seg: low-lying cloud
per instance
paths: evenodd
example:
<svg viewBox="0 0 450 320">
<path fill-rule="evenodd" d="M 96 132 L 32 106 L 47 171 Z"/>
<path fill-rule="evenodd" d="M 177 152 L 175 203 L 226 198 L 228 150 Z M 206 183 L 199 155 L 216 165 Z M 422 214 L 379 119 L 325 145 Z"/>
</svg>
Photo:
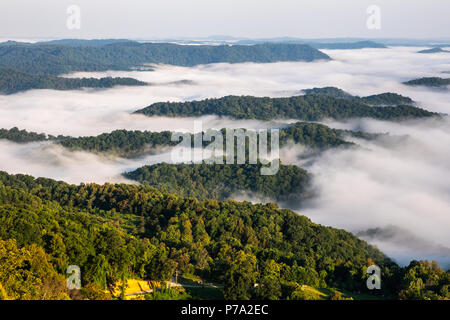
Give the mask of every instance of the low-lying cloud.
<svg viewBox="0 0 450 320">
<path fill-rule="evenodd" d="M 363 96 L 385 92 L 395 92 L 412 98 L 422 107 L 432 111 L 450 113 L 450 93 L 423 88 L 401 85 L 403 81 L 426 76 L 443 76 L 441 72 L 450 70 L 450 60 L 448 54 L 425 55 L 416 53 L 420 48 L 396 48 L 385 49 L 338 50 L 324 51 L 335 60 L 315 63 L 293 62 L 265 64 L 217 64 L 192 67 L 156 66 L 154 71 L 79 73 L 68 75 L 79 77 L 131 77 L 158 85 L 143 87 L 119 87 L 103 90 L 83 90 L 71 91 L 35 90 L 0 97 L 0 128 L 13 127 L 56 135 L 85 136 L 96 135 L 117 129 L 163 131 L 194 131 L 194 120 L 202 120 L 204 129 L 226 127 L 260 129 L 278 127 L 284 122 L 264 122 L 253 120 L 236 120 L 211 116 L 196 118 L 149 118 L 132 112 L 158 101 L 182 101 L 236 95 L 246 95 L 279 97 L 300 94 L 300 90 L 313 87 L 336 86 L 352 94 Z M 291 146 L 280 151 L 284 163 L 297 163 L 314 174 L 312 187 L 318 196 L 299 211 L 316 222 L 346 229 L 355 233 L 369 229 L 391 226 L 399 227 L 437 246 L 450 247 L 450 123 L 448 118 L 440 121 L 432 119 L 401 123 L 384 122 L 364 119 L 344 122 L 324 121 L 328 125 L 338 128 L 363 130 L 376 133 L 390 133 L 390 137 L 381 137 L 373 141 L 355 140 L 362 148 L 330 150 L 312 158 L 309 149 L 299 146 Z M 0 140 L 0 165 L 2 170 L 48 177 L 73 183 L 86 182 L 130 182 L 121 176 L 122 172 L 132 170 L 143 165 L 170 160 L 170 154 L 156 155 L 131 160 L 97 155 L 85 152 L 72 152 L 51 143 L 37 143 L 22 145 Z M 410 258 L 435 258 L 433 252 L 420 247 L 403 247 L 391 239 L 367 239 L 403 264 Z M 450 259 L 440 256 L 438 261 L 450 266 Z M 169 83 L 184 80 L 193 81 L 182 85 L 174 85 Z M 240 199 L 249 197 L 241 193 L 234 195 Z"/>
<path fill-rule="evenodd" d="M 443 120 L 429 120 L 421 122 L 408 122 L 397 124 L 372 120 L 357 120 L 344 123 L 328 122 L 327 124 L 342 128 L 358 128 L 370 132 L 389 132 L 390 136 L 382 136 L 373 141 L 355 140 L 362 148 L 337 149 L 325 152 L 312 163 L 307 164 L 297 161 L 313 174 L 312 187 L 316 193 L 316 197 L 310 201 L 300 213 L 319 223 L 336 226 L 356 233 L 367 229 L 382 228 L 391 225 L 404 229 L 416 236 L 441 246 L 450 248 L 450 121 L 448 117 Z M 402 258 L 400 262 L 404 263 L 412 258 L 417 258 L 418 252 L 407 246 L 399 250 L 400 243 L 390 243 L 389 239 L 377 239 L 376 242 L 384 252 L 398 258 L 398 252 L 402 251 Z M 420 247 L 421 258 L 437 258 L 431 251 L 427 253 Z M 439 258 L 441 262 L 450 267 L 450 256 Z"/>
<path fill-rule="evenodd" d="M 58 145 L 48 142 L 43 142 L 24 144 L 18 144 L 3 140 L 0 140 L 0 156 L 1 170 L 5 171 L 12 174 L 27 174 L 37 177 L 45 177 L 63 181 L 74 184 L 84 183 L 89 182 L 102 184 L 106 182 L 117 183 L 137 183 L 123 177 L 122 173 L 127 171 L 134 170 L 139 167 L 162 162 L 171 162 L 171 157 L 170 152 L 147 156 L 135 159 L 126 159 L 97 154 L 81 151 L 70 151 Z"/>
</svg>

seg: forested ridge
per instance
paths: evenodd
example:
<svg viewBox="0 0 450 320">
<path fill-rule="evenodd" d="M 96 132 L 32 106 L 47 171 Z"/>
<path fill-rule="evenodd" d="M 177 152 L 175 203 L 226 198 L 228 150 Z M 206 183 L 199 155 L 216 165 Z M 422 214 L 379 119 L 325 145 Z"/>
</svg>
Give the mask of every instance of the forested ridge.
<svg viewBox="0 0 450 320">
<path fill-rule="evenodd" d="M 414 86 L 418 86 L 437 87 L 445 87 L 449 85 L 450 85 L 450 78 L 430 77 L 422 77 L 424 78 L 420 78 L 411 80 L 404 82 L 405 85 Z"/>
<path fill-rule="evenodd" d="M 159 132 L 141 131 L 116 130 L 109 133 L 104 133 L 98 136 L 82 137 L 65 137 L 55 142 L 71 150 L 81 150 L 102 153 L 109 153 L 125 157 L 132 157 L 141 155 L 150 150 L 159 147 L 166 147 L 178 145 L 179 141 L 171 141 L 172 132 L 168 131 Z"/>
<path fill-rule="evenodd" d="M 317 224 L 301 214 L 279 207 L 275 203 L 256 204 L 226 200 L 243 191 L 268 199 L 299 202 L 308 195 L 309 173 L 298 166 L 281 164 L 277 174 L 265 177 L 260 174 L 261 165 L 173 164 L 160 163 L 124 173 L 125 177 L 138 181 L 141 185 L 113 184 L 89 184 L 71 185 L 61 181 L 24 175 L 13 175 L 0 171 L 0 299 L 124 299 L 124 288 L 120 284 L 129 279 L 168 282 L 176 272 L 217 284 L 226 299 L 319 299 L 317 292 L 304 290 L 304 286 L 332 292 L 330 299 L 343 299 L 342 292 L 355 297 L 363 294 L 382 299 L 450 299 L 450 271 L 444 271 L 435 262 L 413 261 L 406 267 L 400 267 L 375 247 L 346 231 Z M 31 89 L 72 90 L 82 88 L 108 88 L 118 85 L 142 86 L 149 84 L 130 78 L 64 78 L 57 75 L 80 71 L 135 70 L 157 64 L 188 66 L 222 62 L 226 63 L 330 60 L 328 56 L 311 46 L 298 44 L 277 44 L 198 46 L 126 41 L 94 41 L 87 45 L 81 40 L 34 44 L 0 43 L 0 94 L 9 94 Z M 306 95 L 287 98 L 236 96 L 179 103 L 161 102 L 135 112 L 143 115 L 173 117 L 215 115 L 241 119 L 273 120 L 278 118 L 317 121 L 329 118 L 339 120 L 366 117 L 382 120 L 399 120 L 439 115 L 416 107 L 410 98 L 389 92 L 365 97 L 353 96 L 335 87 L 304 89 Z M 56 144 L 73 151 L 79 150 L 131 158 L 173 147 L 179 142 L 171 141 L 172 132 L 118 130 L 91 137 L 55 136 L 13 128 L 0 130 L 0 138 L 19 143 L 43 142 Z M 321 124 L 300 122 L 280 128 L 280 147 L 301 144 L 317 152 L 330 148 L 355 147 L 348 137 L 371 139 L 377 136 L 367 133 L 333 129 Z M 366 288 L 367 268 L 375 263 L 382 269 L 382 289 L 375 292 Z M 68 290 L 66 286 L 68 265 L 81 266 L 82 290 Z M 406 82 L 407 85 L 446 86 L 449 79 L 423 78 Z M 321 44 L 345 50 L 350 44 Z M 369 42 L 351 46 L 380 46 Z M 119 297 L 112 293 L 122 291 Z"/>
<path fill-rule="evenodd" d="M 154 148 L 158 146 L 173 146 L 178 144 L 178 141 L 171 141 L 173 132 L 166 131 L 162 132 L 138 131 L 117 130 L 110 133 L 106 133 L 96 136 L 72 138 L 66 137 L 59 139 L 57 143 L 72 150 L 82 150 L 98 152 L 110 152 L 124 156 L 137 155 L 144 153 L 149 148 Z M 280 129 L 280 145 L 281 147 L 290 142 L 320 149 L 352 144 L 344 139 L 346 135 L 355 136 L 362 136 L 362 133 L 358 132 L 332 129 L 322 124 L 299 122 Z M 225 129 L 219 130 L 223 137 L 224 149 L 226 144 L 226 133 Z M 191 134 L 191 138 L 192 146 L 196 135 Z M 208 146 L 211 142 L 203 141 L 203 146 Z M 268 137 L 270 142 L 270 131 Z"/>
<path fill-rule="evenodd" d="M 205 162 L 192 164 L 174 164 L 162 163 L 143 167 L 122 174 L 129 179 L 160 188 L 164 188 L 170 192 L 183 196 L 191 196 L 200 199 L 211 199 L 224 200 L 238 195 L 251 196 L 255 195 L 263 199 L 270 200 L 287 201 L 298 207 L 304 198 L 311 196 L 307 189 L 309 176 L 306 171 L 296 166 L 280 163 L 278 171 L 274 175 L 266 176 L 261 175 L 262 163 L 248 164 L 249 150 L 247 137 L 245 147 L 245 164 L 226 165 L 226 159 L 221 159 L 221 163 L 211 164 Z M 86 151 L 130 158 L 138 157 L 144 154 L 167 152 L 180 141 L 171 141 L 172 132 L 167 131 L 161 132 L 137 131 L 118 130 L 92 137 L 83 137 L 75 138 L 63 136 L 54 137 L 13 128 L 8 130 L 0 129 L 0 139 L 5 139 L 19 143 L 24 143 L 44 141 L 51 141 L 73 151 Z M 279 133 L 280 148 L 294 144 L 299 144 L 310 147 L 313 153 L 330 148 L 339 147 L 351 147 L 356 145 L 345 140 L 347 136 L 367 139 L 373 139 L 376 135 L 352 131 L 333 129 L 321 124 L 313 123 L 298 122 L 281 129 Z M 223 151 L 227 150 L 226 141 L 226 130 L 219 130 L 223 137 Z M 194 141 L 199 134 L 191 134 L 191 144 L 194 148 Z M 211 142 L 203 141 L 203 147 L 207 147 Z M 268 132 L 268 142 L 272 134 Z"/>
<path fill-rule="evenodd" d="M 297 43 L 306 44 L 312 47 L 317 49 L 340 50 L 358 49 L 367 48 L 388 48 L 384 44 L 373 41 L 366 41 L 340 42 L 332 42 L 312 41 L 303 39 L 289 38 L 271 38 L 267 39 L 251 39 L 239 40 L 235 43 L 240 44 L 246 44 L 246 45 L 262 43 L 270 42 L 275 43 Z"/>
<path fill-rule="evenodd" d="M 197 163 L 193 164 L 170 164 L 164 163 L 141 167 L 135 170 L 123 174 L 126 178 L 160 188 L 164 188 L 170 192 L 183 196 L 195 197 L 199 199 L 211 199 L 224 200 L 241 193 L 249 192 L 268 200 L 288 201 L 298 206 L 302 198 L 308 197 L 307 188 L 309 179 L 306 171 L 296 166 L 279 163 L 279 169 L 274 176 L 261 176 L 262 163 L 248 164 L 249 148 L 246 140 L 246 164 L 226 165 L 226 160 L 222 158 L 222 164 Z M 131 158 L 139 156 L 147 152 L 155 153 L 164 151 L 157 147 L 172 147 L 180 142 L 171 140 L 172 133 L 168 131 L 159 132 L 117 130 L 110 133 L 92 137 L 86 137 L 74 138 L 62 136 L 56 137 L 13 128 L 9 130 L 0 130 L 0 138 L 22 143 L 37 141 L 52 141 L 74 151 L 81 150 L 92 152 L 104 153 Z M 280 148 L 290 143 L 306 145 L 314 150 L 321 150 L 334 147 L 346 147 L 355 145 L 343 139 L 348 135 L 367 138 L 373 137 L 367 134 L 356 132 L 333 129 L 321 124 L 298 122 L 280 130 Z M 226 150 L 226 140 L 225 128 L 219 131 L 224 137 L 223 150 Z M 192 147 L 195 138 L 198 134 L 191 134 Z M 210 142 L 203 141 L 203 146 L 207 147 Z M 272 134 L 268 133 L 268 142 Z"/>
<path fill-rule="evenodd" d="M 11 94 L 32 89 L 43 89 L 66 90 L 71 90 L 85 88 L 111 88 L 118 85 L 129 86 L 144 86 L 149 84 L 131 78 L 115 78 L 109 77 L 97 79 L 98 78 L 66 78 L 49 75 L 34 75 L 14 70 L 9 68 L 0 67 L 0 94 Z"/>
<path fill-rule="evenodd" d="M 223 98 L 184 102 L 161 102 L 153 104 L 135 112 L 149 116 L 167 116 L 171 117 L 194 116 L 211 115 L 226 116 L 239 119 L 257 119 L 261 120 L 284 119 L 296 119 L 306 121 L 316 121 L 328 118 L 339 120 L 362 117 L 367 117 L 382 120 L 400 120 L 414 118 L 437 116 L 438 114 L 409 105 L 387 106 L 371 106 L 360 101 L 351 99 L 342 99 L 322 94 L 309 94 L 302 96 L 297 96 L 286 98 L 278 98 L 243 96 L 227 96 Z"/>
<path fill-rule="evenodd" d="M 316 88 L 301 90 L 306 94 L 318 94 L 330 96 L 335 98 L 350 99 L 364 103 L 370 105 L 413 105 L 414 101 L 410 98 L 395 93 L 389 92 L 362 97 L 352 95 L 348 93 L 341 89 L 334 87 L 324 87 L 320 88 Z"/>
<path fill-rule="evenodd" d="M 285 165 L 280 163 L 278 172 L 273 175 L 261 175 L 262 164 L 239 164 L 227 165 L 224 160 L 224 164 L 208 164 L 204 163 L 186 164 L 173 164 L 161 163 L 142 167 L 130 172 L 124 173 L 125 177 L 139 182 L 143 184 L 161 188 L 181 196 L 194 197 L 201 200 L 210 199 L 225 200 L 233 196 L 250 192 L 250 196 L 256 195 L 267 200 L 296 201 L 297 206 L 300 199 L 306 198 L 307 187 L 309 180 L 309 175 L 306 171 L 294 165 Z"/>
<path fill-rule="evenodd" d="M 42 178 L 38 179 L 22 175 L 10 175 L 0 172 L 0 269 L 1 297 L 16 299 L 42 299 L 75 298 L 110 299 L 110 294 L 103 288 L 114 287 L 122 279 L 133 277 L 156 280 L 168 280 L 175 270 L 199 275 L 205 279 L 224 284 L 224 296 L 228 299 L 260 298 L 265 299 L 313 299 L 318 297 L 308 295 L 301 289 L 303 284 L 318 288 L 326 287 L 352 291 L 365 291 L 366 267 L 375 262 L 383 271 L 383 295 L 395 298 L 448 298 L 449 273 L 441 270 L 437 265 L 424 262 L 413 262 L 406 268 L 399 268 L 376 249 L 345 231 L 315 224 L 308 219 L 289 210 L 279 209 L 274 204 L 256 205 L 231 201 L 199 200 L 176 196 L 147 186 L 82 184 L 77 186 Z M 79 292 L 69 292 L 65 289 L 63 275 L 69 263 L 81 266 L 83 289 Z"/>
<path fill-rule="evenodd" d="M 205 45 L 193 46 L 162 43 L 141 43 L 130 41 L 94 46 L 84 46 L 57 44 L 26 44 L 13 42 L 0 44 L 0 65 L 33 74 L 50 75 L 55 75 L 77 71 L 128 70 L 148 64 L 165 64 L 183 66 L 192 66 L 203 64 L 226 62 L 230 63 L 251 62 L 264 63 L 282 61 L 313 61 L 319 59 L 330 60 L 328 56 L 320 51 L 307 45 L 297 44 L 261 44 L 248 46 L 242 45 L 232 45 L 209 46 Z"/>
<path fill-rule="evenodd" d="M 442 49 L 441 47 L 435 47 L 433 48 L 427 49 L 418 51 L 417 53 L 426 54 L 431 53 L 435 53 L 450 52 L 450 51 Z"/>
<path fill-rule="evenodd" d="M 9 129 L 0 129 L 0 139 L 6 139 L 15 142 L 20 143 L 44 141 L 49 140 L 59 144 L 71 150 L 81 150 L 102 153 L 109 153 L 125 157 L 133 157 L 141 155 L 150 150 L 159 147 L 171 147 L 177 145 L 180 141 L 171 141 L 171 137 L 174 132 L 168 131 L 158 132 L 144 131 L 116 130 L 109 133 L 104 133 L 97 136 L 73 137 L 59 135 L 55 136 L 21 130 L 16 127 Z M 350 136 L 369 139 L 376 137 L 376 135 L 366 133 L 347 130 L 333 129 L 322 124 L 314 123 L 298 122 L 279 129 L 280 145 L 282 147 L 291 142 L 308 146 L 312 148 L 321 149 L 342 146 L 351 146 L 353 143 L 347 141 L 345 137 Z M 223 134 L 224 149 L 226 145 L 226 129 L 219 130 Z M 212 142 L 203 141 L 203 147 L 207 146 Z M 196 135 L 191 134 L 192 145 Z M 270 142 L 270 130 L 267 136 Z"/>
<path fill-rule="evenodd" d="M 411 98 L 407 97 L 394 93 L 389 92 L 387 93 L 377 94 L 368 96 L 361 98 L 361 101 L 367 104 L 372 105 L 412 105 L 415 103 L 414 102 Z"/>
<path fill-rule="evenodd" d="M 18 143 L 24 143 L 44 141 L 48 140 L 50 138 L 45 134 L 43 133 L 39 133 L 31 132 L 24 130 L 20 130 L 16 127 L 14 127 L 10 129 L 0 129 L 0 139 L 4 139 Z"/>
</svg>

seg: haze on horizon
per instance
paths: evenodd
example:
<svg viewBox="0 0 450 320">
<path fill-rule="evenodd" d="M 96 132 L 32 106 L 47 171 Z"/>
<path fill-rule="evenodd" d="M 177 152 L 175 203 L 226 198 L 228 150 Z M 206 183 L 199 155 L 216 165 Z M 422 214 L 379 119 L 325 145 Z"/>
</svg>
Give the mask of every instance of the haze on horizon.
<svg viewBox="0 0 450 320">
<path fill-rule="evenodd" d="M 7 39 L 56 38 L 124 38 L 141 39 L 192 38 L 219 35 L 254 38 L 282 37 L 317 38 L 350 37 L 375 38 L 450 38 L 450 20 L 447 15 L 450 10 L 450 1 L 446 0 L 425 1 L 421 0 L 404 1 L 400 0 L 340 0 L 303 0 L 250 0 L 242 1 L 234 0 L 222 1 L 200 0 L 162 0 L 142 1 L 137 0 L 117 1 L 98 0 L 94 1 L 82 0 L 2 0 L 0 4 L 0 38 Z M 71 5 L 77 5 L 81 10 L 81 29 L 67 29 L 66 22 L 68 17 L 67 8 Z M 367 8 L 372 5 L 377 5 L 381 10 L 381 29 L 367 29 Z"/>
</svg>

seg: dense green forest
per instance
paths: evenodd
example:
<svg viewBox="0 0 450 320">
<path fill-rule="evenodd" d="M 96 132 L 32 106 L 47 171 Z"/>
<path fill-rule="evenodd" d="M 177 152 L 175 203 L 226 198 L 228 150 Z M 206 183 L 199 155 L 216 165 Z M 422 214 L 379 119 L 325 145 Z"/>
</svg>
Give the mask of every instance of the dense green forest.
<svg viewBox="0 0 450 320">
<path fill-rule="evenodd" d="M 224 164 L 171 164 L 163 163 L 142 167 L 132 172 L 124 173 L 125 177 L 147 185 L 163 188 L 170 192 L 181 196 L 194 197 L 201 200 L 210 199 L 225 200 L 242 192 L 245 193 L 250 192 L 256 194 L 259 198 L 282 201 L 295 201 L 298 206 L 298 201 L 306 196 L 305 192 L 309 180 L 309 176 L 306 171 L 296 166 L 280 164 L 278 172 L 274 175 L 261 175 L 261 164 L 241 164 L 227 165 L 224 160 Z"/>
<path fill-rule="evenodd" d="M 380 293 L 386 298 L 448 298 L 449 274 L 436 265 L 425 262 L 412 262 L 408 268 L 401 268 L 388 259 L 378 250 L 345 231 L 315 224 L 308 219 L 289 210 L 279 209 L 272 203 L 255 205 L 245 202 L 207 200 L 202 202 L 195 199 L 176 196 L 148 186 L 84 184 L 77 186 L 42 178 L 38 179 L 22 175 L 8 175 L 2 171 L 0 179 L 0 293 L 2 298 L 23 299 L 47 299 L 68 298 L 107 299 L 112 297 L 103 289 L 116 286 L 120 280 L 132 277 L 155 280 L 169 280 L 175 270 L 198 275 L 205 279 L 224 284 L 224 296 L 228 299 L 314 299 L 301 290 L 303 284 L 318 288 L 336 288 L 343 290 L 365 292 L 366 267 L 375 262 L 383 271 L 383 285 Z M 69 263 L 81 266 L 83 289 L 68 293 L 63 276 Z"/>
<path fill-rule="evenodd" d="M 320 94 L 303 95 L 286 98 L 278 98 L 243 96 L 228 96 L 217 99 L 208 99 L 200 101 L 180 102 L 162 102 L 153 104 L 135 112 L 149 116 L 168 116 L 172 117 L 183 116 L 199 116 L 208 114 L 212 115 L 227 116 L 240 119 L 258 119 L 262 120 L 281 119 L 295 119 L 307 121 L 317 121 L 326 118 L 330 118 L 340 120 L 361 117 L 368 117 L 383 120 L 400 120 L 404 119 L 436 116 L 437 114 L 412 106 L 404 105 L 380 107 L 368 105 L 356 100 L 335 98 L 331 96 Z"/>
<path fill-rule="evenodd" d="M 78 137 L 78 138 L 59 135 L 58 137 L 41 133 L 29 132 L 16 127 L 9 129 L 0 129 L 0 139 L 4 139 L 19 143 L 23 143 L 45 141 L 52 141 L 61 145 L 71 150 L 81 150 L 99 153 L 108 153 L 124 157 L 132 158 L 150 152 L 159 147 L 171 147 L 177 145 L 179 141 L 171 141 L 172 132 L 168 131 L 159 132 L 118 130 L 96 136 Z M 298 122 L 279 129 L 280 144 L 281 148 L 291 142 L 304 145 L 316 149 L 323 149 L 341 146 L 350 146 L 354 144 L 345 140 L 349 136 L 366 139 L 374 139 L 377 135 L 346 130 L 333 129 L 321 124 L 315 123 Z M 224 138 L 224 150 L 226 147 L 226 129 L 221 129 Z M 211 142 L 203 141 L 203 147 L 208 146 Z M 191 135 L 191 141 L 194 141 L 196 135 Z M 270 142 L 270 131 L 267 136 Z"/>
<path fill-rule="evenodd" d="M 115 78 L 109 77 L 97 79 L 95 78 L 66 78 L 48 75 L 34 75 L 14 70 L 9 68 L 0 67 L 0 94 L 11 94 L 32 89 L 44 89 L 67 90 L 71 90 L 83 88 L 109 88 L 120 85 L 127 86 L 144 86 L 148 84 L 132 78 Z"/>
<path fill-rule="evenodd" d="M 411 80 L 403 83 L 406 85 L 413 86 L 417 86 L 438 87 L 445 87 L 449 85 L 450 85 L 450 78 L 430 77 L 422 77 L 424 78 L 420 78 Z"/>
<path fill-rule="evenodd" d="M 169 164 L 164 163 L 148 166 L 123 174 L 127 178 L 157 187 L 166 189 L 170 192 L 183 196 L 191 196 L 200 199 L 205 199 L 209 198 L 223 200 L 229 198 L 236 192 L 249 191 L 269 200 L 294 201 L 298 205 L 299 200 L 305 196 L 304 192 L 308 181 L 307 172 L 297 167 L 280 164 L 280 169 L 275 176 L 262 176 L 260 172 L 262 164 L 252 165 L 248 164 L 238 165 L 182 164 Z M 102 153 L 107 153 L 119 156 L 133 158 L 149 152 L 158 152 L 153 148 L 174 146 L 179 143 L 171 141 L 171 132 L 167 131 L 159 133 L 119 130 L 93 137 L 84 137 L 76 138 L 60 136 L 55 137 L 13 128 L 9 130 L 0 129 L 0 139 L 5 139 L 20 143 L 49 140 L 59 144 L 71 150 L 81 150 Z M 363 133 L 332 129 L 322 124 L 298 122 L 280 130 L 280 146 L 282 147 L 290 143 L 302 144 L 318 150 L 335 147 L 354 145 L 342 138 L 348 135 L 365 138 L 371 138 L 371 136 Z M 223 149 L 226 150 L 226 140 L 225 129 L 221 129 L 224 139 Z M 246 157 L 248 157 L 248 147 L 246 143 Z M 192 144 L 196 135 L 191 135 Z M 203 142 L 205 148 L 210 142 Z M 268 141 L 271 141 L 269 132 Z"/>
<path fill-rule="evenodd" d="M 340 50 L 358 49 L 369 48 L 387 48 L 387 46 L 381 43 L 373 41 L 367 40 L 360 41 L 336 42 L 323 42 L 323 39 L 319 40 L 311 41 L 311 39 L 285 38 L 268 38 L 266 39 L 252 39 L 238 40 L 235 44 L 251 45 L 265 43 L 281 43 L 302 44 L 306 44 L 312 47 L 317 49 Z"/>
<path fill-rule="evenodd" d="M 411 105 L 415 102 L 411 98 L 407 97 L 394 93 L 389 92 L 385 93 L 372 95 L 364 97 L 360 97 L 352 95 L 346 92 L 341 89 L 334 87 L 325 87 L 321 88 L 316 88 L 301 90 L 306 94 L 320 94 L 330 96 L 335 98 L 350 99 L 364 103 L 370 105 Z"/>
<path fill-rule="evenodd" d="M 318 50 L 306 45 L 296 44 L 261 44 L 249 46 L 235 45 L 205 46 L 207 45 L 192 46 L 158 43 L 141 43 L 129 41 L 112 43 L 100 46 L 78 46 L 59 44 L 39 44 L 5 43 L 0 46 L 0 65 L 31 74 L 52 75 L 80 71 L 126 70 L 148 64 L 164 64 L 184 66 L 192 66 L 203 64 L 225 62 L 231 63 L 250 62 L 266 63 L 280 61 L 313 61 L 319 59 L 330 59 L 327 55 Z"/>
<path fill-rule="evenodd" d="M 172 132 L 166 131 L 162 132 L 138 131 L 117 130 L 110 133 L 106 133 L 96 136 L 72 138 L 74 137 L 62 137 L 56 141 L 63 146 L 72 150 L 82 150 L 94 152 L 105 152 L 127 157 L 131 157 L 141 155 L 147 151 L 159 146 L 173 146 L 179 143 L 171 141 Z M 322 124 L 299 122 L 280 129 L 280 146 L 283 146 L 292 141 L 297 144 L 302 144 L 314 148 L 322 149 L 332 147 L 348 145 L 352 145 L 352 143 L 345 141 L 345 135 L 366 138 L 370 138 L 371 135 L 358 132 L 334 129 L 332 129 Z M 225 129 L 222 129 L 224 149 L 226 145 L 226 138 Z M 210 144 L 208 142 L 203 142 L 204 147 Z M 191 135 L 192 144 L 195 138 L 194 135 Z M 270 142 L 270 131 L 268 138 Z"/>
</svg>

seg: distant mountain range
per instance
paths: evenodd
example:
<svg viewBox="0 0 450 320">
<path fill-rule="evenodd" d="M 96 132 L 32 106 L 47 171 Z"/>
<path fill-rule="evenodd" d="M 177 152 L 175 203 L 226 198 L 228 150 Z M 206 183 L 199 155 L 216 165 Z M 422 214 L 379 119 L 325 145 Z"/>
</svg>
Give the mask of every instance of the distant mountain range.
<svg viewBox="0 0 450 320">
<path fill-rule="evenodd" d="M 261 177 L 260 172 L 262 164 L 254 165 L 245 164 L 236 166 L 201 164 L 170 164 L 165 163 L 142 167 L 123 174 L 126 178 L 167 190 L 178 195 L 195 197 L 200 199 L 211 198 L 221 200 L 227 199 L 235 192 L 248 190 L 270 200 L 297 201 L 308 195 L 302 192 L 308 182 L 308 175 L 306 171 L 295 166 L 281 164 L 275 177 Z M 180 142 L 171 139 L 174 132 L 165 131 L 161 132 L 137 131 L 118 130 L 96 136 L 84 137 L 51 136 L 43 133 L 28 132 L 15 127 L 10 129 L 0 129 L 0 138 L 17 143 L 45 142 L 52 142 L 72 151 L 85 151 L 99 154 L 112 155 L 128 158 L 137 158 L 147 154 L 155 154 L 168 151 Z M 280 147 L 289 146 L 293 144 L 307 146 L 315 154 L 328 149 L 336 148 L 357 147 L 356 143 L 348 142 L 347 137 L 356 137 L 362 139 L 372 139 L 380 136 L 358 131 L 350 131 L 330 128 L 322 124 L 314 123 L 298 122 L 279 129 Z M 225 129 L 221 129 L 224 136 L 223 149 L 227 148 Z M 190 135 L 193 142 L 201 133 Z M 203 141 L 203 147 L 207 147 L 211 142 Z M 247 146 L 246 154 L 250 153 Z"/>
<path fill-rule="evenodd" d="M 77 71 L 129 70 L 134 68 L 138 68 L 146 64 L 165 64 L 181 66 L 192 66 L 213 63 L 241 63 L 246 62 L 265 63 L 283 61 L 303 61 L 330 60 L 329 56 L 316 49 L 304 44 L 269 44 L 245 45 L 208 45 L 190 46 L 167 43 L 141 43 L 133 41 L 111 40 L 59 40 L 45 43 L 32 44 L 28 43 L 6 42 L 0 44 L 0 65 L 32 74 L 49 75 L 55 75 Z"/>
<path fill-rule="evenodd" d="M 430 77 L 423 77 L 421 78 L 415 79 L 404 82 L 403 84 L 410 86 L 421 86 L 439 88 L 445 88 L 450 85 L 450 78 Z"/>
<path fill-rule="evenodd" d="M 336 49 L 345 50 L 351 49 L 374 48 L 388 48 L 383 44 L 372 41 L 367 41 L 345 42 L 310 42 L 303 40 L 284 40 L 279 43 L 298 43 L 307 44 L 317 49 L 325 49 L 332 50 Z M 259 43 L 265 43 L 273 41 L 241 40 L 235 43 L 240 44 L 245 44 L 249 45 Z M 273 42 L 277 42 L 275 39 Z"/>
<path fill-rule="evenodd" d="M 442 49 L 441 47 L 434 47 L 434 48 L 422 50 L 417 52 L 420 53 L 424 54 L 428 53 L 437 53 L 448 52 L 446 53 L 450 52 L 450 51 Z"/>
<path fill-rule="evenodd" d="M 333 87 L 306 90 L 307 95 L 284 98 L 278 98 L 243 96 L 228 96 L 217 99 L 208 99 L 200 101 L 178 102 L 162 102 L 153 104 L 143 109 L 136 111 L 136 113 L 151 116 L 183 117 L 192 116 L 211 115 L 226 116 L 238 119 L 255 119 L 262 120 L 285 119 L 296 119 L 304 121 L 318 121 L 326 118 L 330 118 L 339 120 L 363 117 L 385 120 L 400 120 L 410 118 L 416 118 L 438 116 L 437 114 L 411 105 L 412 99 L 392 93 L 386 93 L 362 98 L 350 96 L 341 90 Z"/>
<path fill-rule="evenodd" d="M 384 46 L 399 46 L 422 47 L 450 47 L 450 38 L 422 39 L 398 38 L 357 38 L 353 37 L 333 38 L 309 38 L 287 37 L 257 38 L 236 37 L 225 35 L 214 35 L 206 37 L 192 37 L 188 38 L 182 37 L 178 37 L 158 39 L 94 39 L 90 40 L 80 39 L 55 39 L 36 42 L 37 45 L 46 44 L 55 44 L 77 46 L 100 46 L 114 43 L 125 42 L 154 43 L 167 43 L 205 45 L 235 44 L 246 45 L 250 45 L 266 43 L 281 43 L 308 44 L 315 47 L 329 45 L 331 49 L 335 45 L 339 45 L 343 46 L 348 45 L 372 47 L 374 44 Z M 14 41 L 7 41 L 13 44 Z"/>
</svg>

